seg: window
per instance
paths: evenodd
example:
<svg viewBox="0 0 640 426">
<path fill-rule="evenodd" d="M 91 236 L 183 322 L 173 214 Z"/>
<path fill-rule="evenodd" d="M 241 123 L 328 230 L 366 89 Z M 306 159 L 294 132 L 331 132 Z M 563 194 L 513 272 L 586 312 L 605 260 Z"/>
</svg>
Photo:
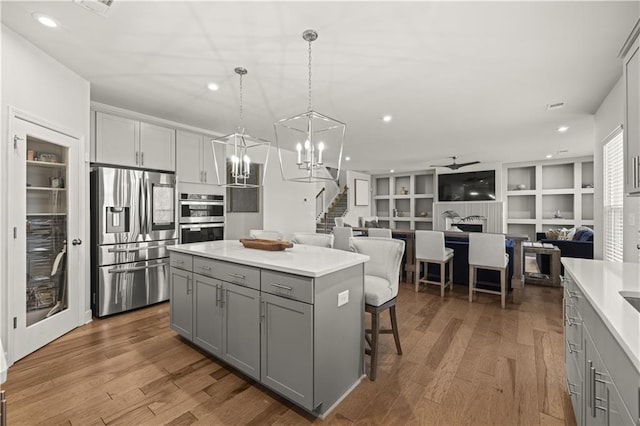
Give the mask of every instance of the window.
<svg viewBox="0 0 640 426">
<path fill-rule="evenodd" d="M 620 127 L 603 146 L 603 158 L 604 168 L 603 172 L 604 186 L 604 251 L 603 256 L 604 260 L 622 262 L 623 260 L 623 211 L 624 189 L 624 167 L 622 130 Z"/>
</svg>

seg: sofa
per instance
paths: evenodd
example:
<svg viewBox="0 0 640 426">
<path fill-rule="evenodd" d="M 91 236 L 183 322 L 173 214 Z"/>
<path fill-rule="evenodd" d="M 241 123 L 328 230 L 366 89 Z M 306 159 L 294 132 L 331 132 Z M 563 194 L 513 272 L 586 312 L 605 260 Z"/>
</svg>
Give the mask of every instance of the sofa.
<svg viewBox="0 0 640 426">
<path fill-rule="evenodd" d="M 445 237 L 445 246 L 454 250 L 453 267 L 453 284 L 463 284 L 468 285 L 469 281 L 469 266 L 468 262 L 469 246 L 469 242 L 467 238 L 461 237 Z M 478 278 L 477 287 L 499 291 L 500 289 L 500 275 L 499 271 L 487 270 L 478 270 Z M 509 256 L 509 261 L 507 273 L 507 287 L 510 292 L 511 288 L 511 280 L 513 275 L 515 242 L 507 239 L 505 243 L 505 248 L 506 252 Z M 428 278 L 435 281 L 439 281 L 439 266 L 435 264 L 429 264 L 428 269 Z"/>
<path fill-rule="evenodd" d="M 538 242 L 551 244 L 558 247 L 561 252 L 561 257 L 569 257 L 576 258 L 593 259 L 593 232 L 581 232 L 579 228 L 572 240 L 554 239 L 549 239 L 544 231 L 536 233 L 536 238 Z M 546 274 L 550 274 L 550 261 L 549 256 L 541 255 L 537 255 L 537 263 L 541 273 Z M 561 266 L 561 274 L 564 274 L 564 268 Z"/>
</svg>

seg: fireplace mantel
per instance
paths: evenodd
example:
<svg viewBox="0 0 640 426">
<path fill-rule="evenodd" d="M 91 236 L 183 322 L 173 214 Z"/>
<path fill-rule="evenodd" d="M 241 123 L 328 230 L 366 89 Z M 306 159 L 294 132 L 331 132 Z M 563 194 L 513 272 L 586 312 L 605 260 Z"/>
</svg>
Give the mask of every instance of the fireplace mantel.
<svg viewBox="0 0 640 426">
<path fill-rule="evenodd" d="M 490 201 L 486 202 L 437 202 L 433 204 L 433 230 L 448 231 L 449 222 L 442 215 L 443 211 L 452 210 L 458 213 L 461 217 L 472 216 L 480 216 L 486 218 L 482 222 L 484 226 L 484 231 L 490 233 L 504 233 L 504 203 L 500 201 Z M 467 222 L 471 224 L 477 222 Z"/>
</svg>

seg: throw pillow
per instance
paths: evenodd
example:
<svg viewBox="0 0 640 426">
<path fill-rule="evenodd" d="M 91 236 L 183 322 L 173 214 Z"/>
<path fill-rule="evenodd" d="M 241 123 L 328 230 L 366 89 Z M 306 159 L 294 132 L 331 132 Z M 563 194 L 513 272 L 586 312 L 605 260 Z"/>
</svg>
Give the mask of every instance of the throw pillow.
<svg viewBox="0 0 640 426">
<path fill-rule="evenodd" d="M 574 227 L 568 231 L 567 238 L 567 240 L 574 240 L 575 236 L 574 238 L 576 232 L 576 228 Z"/>
<path fill-rule="evenodd" d="M 558 240 L 559 238 L 560 232 L 561 231 L 557 230 L 550 229 L 545 233 L 546 239 L 553 240 Z"/>
<path fill-rule="evenodd" d="M 576 231 L 574 238 L 575 241 L 592 241 L 593 239 L 593 230 L 587 227 L 579 227 Z"/>
</svg>

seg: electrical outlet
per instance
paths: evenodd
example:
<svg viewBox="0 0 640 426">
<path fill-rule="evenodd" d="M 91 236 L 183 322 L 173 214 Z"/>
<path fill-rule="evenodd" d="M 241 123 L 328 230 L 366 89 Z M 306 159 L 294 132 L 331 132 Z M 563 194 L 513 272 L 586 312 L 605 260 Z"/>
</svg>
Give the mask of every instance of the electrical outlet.
<svg viewBox="0 0 640 426">
<path fill-rule="evenodd" d="M 345 291 L 338 293 L 338 307 L 342 306 L 348 303 L 349 301 L 349 290 L 345 290 Z"/>
</svg>

